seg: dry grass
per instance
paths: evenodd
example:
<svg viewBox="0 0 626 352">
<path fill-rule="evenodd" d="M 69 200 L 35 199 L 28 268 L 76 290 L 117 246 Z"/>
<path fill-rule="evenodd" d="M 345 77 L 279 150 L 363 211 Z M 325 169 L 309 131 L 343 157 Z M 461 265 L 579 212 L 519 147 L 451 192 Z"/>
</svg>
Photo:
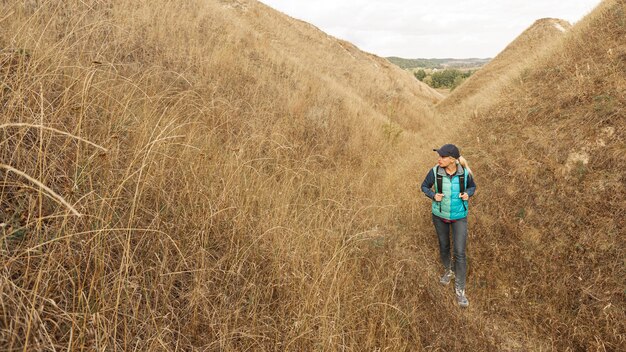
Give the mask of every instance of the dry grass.
<svg viewBox="0 0 626 352">
<path fill-rule="evenodd" d="M 495 281 L 484 294 L 491 296 L 494 313 L 504 317 L 526 331 L 535 331 L 535 338 L 545 349 L 583 351 L 621 351 L 626 347 L 626 312 L 624 284 L 626 247 L 622 241 L 626 228 L 623 215 L 626 211 L 625 147 L 626 133 L 626 45 L 626 6 L 623 1 L 607 1 L 571 30 L 558 45 L 544 52 L 536 62 L 505 88 L 502 98 L 472 120 L 465 143 L 478 162 L 472 167 L 488 187 L 483 187 L 475 209 L 477 239 L 472 245 L 475 262 L 473 276 Z"/>
<path fill-rule="evenodd" d="M 522 33 L 491 61 L 472 76 L 437 105 L 437 110 L 441 113 L 454 116 L 463 115 L 469 112 L 477 114 L 479 109 L 485 109 L 490 105 L 498 102 L 500 93 L 512 80 L 516 79 L 524 68 L 532 66 L 537 58 L 542 52 L 549 51 L 551 46 L 558 45 L 559 40 L 563 38 L 571 26 L 567 21 L 550 18 L 544 18 L 537 21 Z"/>
<path fill-rule="evenodd" d="M 583 261 L 568 261 L 567 275 L 586 269 L 572 292 L 550 258 L 580 255 L 564 239 L 551 247 L 540 242 L 557 218 L 567 216 L 555 203 L 542 203 L 526 221 L 524 231 L 506 221 L 523 201 L 514 197 L 516 184 L 488 179 L 478 199 L 470 250 L 470 310 L 459 312 L 450 291 L 437 285 L 439 271 L 427 200 L 415 188 L 433 162 L 429 148 L 458 137 L 440 127 L 444 119 L 430 110 L 442 97 L 389 63 L 252 1 L 74 1 L 18 1 L 0 5 L 1 142 L 0 162 L 21 171 L 39 183 L 35 188 L 13 173 L 4 173 L 0 196 L 2 231 L 0 286 L 0 350 L 206 351 L 281 350 L 511 350 L 619 348 L 623 340 L 623 297 L 617 293 L 622 275 L 597 275 L 620 268 L 620 261 L 601 261 L 604 256 L 617 258 L 625 252 L 616 239 L 624 224 L 603 210 L 572 224 L 586 253 Z M 464 145 L 480 176 L 511 160 L 492 156 L 496 144 L 522 154 L 521 143 L 502 130 L 483 130 L 488 123 L 480 120 Z M 607 131 L 605 154 L 618 166 L 623 150 L 623 119 L 602 119 Z M 623 93 L 620 62 L 597 58 L 588 64 L 606 68 L 606 82 Z M 623 210 L 619 172 L 606 172 L 615 193 L 602 193 L 612 209 Z M 622 57 L 617 35 L 624 28 L 587 25 Z M 609 117 L 624 110 L 619 99 L 590 97 Z M 528 101 L 541 102 L 541 74 L 529 71 Z M 527 155 L 514 154 L 520 178 L 538 162 Z M 83 216 L 68 216 L 67 207 L 46 196 L 42 184 L 58 194 Z M 541 122 L 527 115 L 525 134 L 539 136 Z M 592 185 L 600 171 L 570 167 Z M 566 61 L 599 54 L 604 47 L 583 54 L 568 48 Z M 584 196 L 573 210 L 577 215 L 598 199 Z M 501 102 L 501 109 L 526 109 L 513 98 Z M 597 76 L 585 75 L 578 92 L 587 92 Z M 565 48 L 575 47 L 589 28 L 582 27 Z M 579 298 L 595 297 L 611 306 L 577 303 Z M 588 163 L 577 153 L 570 160 L 597 168 L 591 152 Z M 568 106 L 577 106 L 568 89 L 559 98 Z M 535 256 L 518 262 L 506 256 L 520 252 Z M 559 153 L 581 141 L 566 137 Z M 528 271 L 530 281 L 515 283 L 512 278 Z M 534 262 L 546 266 L 547 274 L 530 270 Z M 553 68 L 560 60 L 557 54 L 542 67 Z M 539 217 L 545 206 L 556 210 L 548 217 Z M 555 120 L 565 126 L 580 118 Z M 479 132 L 482 144 L 472 144 Z M 545 138 L 531 145 L 544 147 Z"/>
<path fill-rule="evenodd" d="M 384 255 L 392 247 L 393 223 L 399 213 L 393 184 L 406 176 L 387 172 L 399 155 L 432 145 L 422 137 L 435 132 L 429 106 L 440 98 L 428 88 L 416 84 L 413 77 L 378 59 L 252 2 L 36 1 L 5 3 L 0 7 L 1 35 L 2 161 L 38 181 L 35 187 L 14 173 L 4 173 L 0 197 L 3 224 L 0 283 L 0 345 L 2 350 L 322 350 L 371 348 L 413 349 L 423 335 L 410 311 L 398 304 L 402 257 Z M 67 216 L 67 209 L 39 189 L 45 185 L 84 216 Z M 285 51 L 285 41 L 300 51 Z M 410 173 L 412 166 L 404 164 L 403 172 Z M 400 186 L 406 190 L 414 186 L 413 182 Z"/>
</svg>

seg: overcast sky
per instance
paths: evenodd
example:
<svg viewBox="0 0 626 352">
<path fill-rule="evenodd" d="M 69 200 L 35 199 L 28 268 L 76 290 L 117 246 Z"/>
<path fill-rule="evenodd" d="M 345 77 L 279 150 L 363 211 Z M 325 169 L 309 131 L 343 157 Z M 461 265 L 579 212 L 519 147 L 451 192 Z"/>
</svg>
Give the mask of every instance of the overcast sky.
<svg viewBox="0 0 626 352">
<path fill-rule="evenodd" d="M 291 16 L 313 24 L 328 34 L 351 42 L 363 50 L 383 57 L 396 56 L 407 58 L 465 58 L 476 57 L 481 58 L 494 57 L 537 19 L 548 17 L 559 18 L 575 23 L 596 7 L 602 0 L 342 0 L 259 0 L 264 3 Z"/>
</svg>

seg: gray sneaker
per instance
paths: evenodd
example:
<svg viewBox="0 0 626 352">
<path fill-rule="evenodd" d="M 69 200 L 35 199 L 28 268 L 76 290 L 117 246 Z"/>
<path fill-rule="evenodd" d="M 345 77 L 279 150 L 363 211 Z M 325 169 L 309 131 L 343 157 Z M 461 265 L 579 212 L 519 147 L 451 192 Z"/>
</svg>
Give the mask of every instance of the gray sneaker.
<svg viewBox="0 0 626 352">
<path fill-rule="evenodd" d="M 458 288 L 455 288 L 455 292 L 457 297 L 457 301 L 459 305 L 460 306 L 464 308 L 468 307 L 469 306 L 469 302 L 465 294 L 465 290 L 462 290 Z"/>
<path fill-rule="evenodd" d="M 453 271 L 448 269 L 439 280 L 442 285 L 448 285 L 450 282 L 453 277 L 454 279 L 454 273 Z"/>
</svg>

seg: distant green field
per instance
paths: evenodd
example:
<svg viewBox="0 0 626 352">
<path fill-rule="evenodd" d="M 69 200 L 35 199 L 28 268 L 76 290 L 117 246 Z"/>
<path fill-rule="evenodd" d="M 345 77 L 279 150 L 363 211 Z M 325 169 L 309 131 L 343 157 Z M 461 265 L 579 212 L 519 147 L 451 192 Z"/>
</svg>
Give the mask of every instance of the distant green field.
<svg viewBox="0 0 626 352">
<path fill-rule="evenodd" d="M 404 69 L 425 68 L 431 69 L 460 68 L 476 68 L 481 67 L 488 63 L 492 58 L 487 58 L 483 59 L 479 58 L 455 59 L 450 58 L 434 59 L 425 59 L 421 58 L 417 59 L 407 59 L 396 57 L 386 57 L 390 62 Z"/>
</svg>

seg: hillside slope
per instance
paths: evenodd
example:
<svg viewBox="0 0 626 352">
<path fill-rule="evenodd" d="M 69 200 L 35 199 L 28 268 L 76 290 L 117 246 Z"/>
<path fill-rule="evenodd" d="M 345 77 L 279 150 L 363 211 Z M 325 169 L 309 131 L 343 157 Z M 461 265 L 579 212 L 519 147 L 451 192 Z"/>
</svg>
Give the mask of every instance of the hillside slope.
<svg viewBox="0 0 626 352">
<path fill-rule="evenodd" d="M 475 207 L 475 235 L 472 247 L 474 262 L 472 280 L 486 280 L 489 284 L 478 292 L 494 308 L 493 313 L 505 318 L 522 331 L 537 331 L 544 343 L 539 345 L 551 350 L 618 351 L 626 349 L 626 294 L 624 287 L 626 246 L 623 240 L 626 229 L 626 179 L 624 172 L 626 165 L 626 26 L 626 2 L 619 0 L 607 0 L 569 31 L 562 42 L 545 53 L 505 89 L 503 94 L 487 109 L 469 122 L 464 141 L 468 153 L 475 160 L 474 168 L 482 188 Z"/>
<path fill-rule="evenodd" d="M 420 130 L 422 121 L 411 116 L 429 114 L 423 107 L 438 103 L 444 96 L 420 81 L 417 85 L 412 75 L 392 64 L 383 58 L 361 51 L 352 44 L 325 34 L 311 24 L 291 18 L 264 5 L 255 1 L 239 1 L 235 11 L 238 22 L 248 24 L 254 33 L 261 33 L 259 39 L 278 55 L 287 56 L 292 64 L 300 66 L 314 74 L 322 81 L 331 78 L 341 86 L 341 90 L 354 94 L 362 98 L 361 104 L 372 104 L 376 110 L 388 115 L 395 121 L 399 122 L 403 128 L 411 130 Z"/>
<path fill-rule="evenodd" d="M 399 184 L 410 165 L 394 173 L 399 156 L 416 154 L 414 150 L 429 150 L 436 125 L 430 108 L 439 96 L 399 68 L 252 1 L 109 1 L 3 2 L 0 6 L 0 44 L 2 176 L 1 201 L 0 344 L 2 350 L 221 350 L 331 350 L 341 345 L 374 350 L 380 346 L 397 350 L 413 349 L 428 331 L 411 324 L 397 311 L 396 271 L 403 259 L 384 255 L 391 247 L 379 225 L 393 223 L 403 209 L 394 203 L 400 191 L 412 187 L 412 182 Z"/>
<path fill-rule="evenodd" d="M 449 113 L 456 109 L 458 111 L 472 111 L 478 106 L 485 106 L 491 97 L 497 96 L 502 88 L 525 67 L 529 65 L 535 58 L 558 39 L 563 37 L 566 32 L 571 26 L 567 21 L 550 18 L 544 18 L 537 21 L 522 33 L 491 61 L 474 74 L 437 105 L 437 110 Z"/>
<path fill-rule="evenodd" d="M 440 97 L 398 68 L 256 2 L 239 0 L 146 1 L 92 1 L 3 2 L 0 6 L 1 147 L 0 229 L 0 347 L 5 350 L 204 351 L 307 351 L 312 350 L 467 351 L 624 349 L 623 246 L 616 235 L 623 233 L 623 214 L 624 94 L 623 1 L 609 1 L 568 35 L 568 40 L 515 83 L 490 114 L 478 115 L 467 135 L 455 136 L 438 125 L 447 118 L 430 111 Z M 475 168 L 480 191 L 472 206 L 469 285 L 470 309 L 460 312 L 449 286 L 442 288 L 428 201 L 415 187 L 435 161 L 432 149 L 445 141 L 459 143 Z M 553 229 L 564 235 L 551 242 Z M 591 37 L 595 45 L 582 46 Z M 504 169 L 508 178 L 496 178 Z"/>
</svg>

